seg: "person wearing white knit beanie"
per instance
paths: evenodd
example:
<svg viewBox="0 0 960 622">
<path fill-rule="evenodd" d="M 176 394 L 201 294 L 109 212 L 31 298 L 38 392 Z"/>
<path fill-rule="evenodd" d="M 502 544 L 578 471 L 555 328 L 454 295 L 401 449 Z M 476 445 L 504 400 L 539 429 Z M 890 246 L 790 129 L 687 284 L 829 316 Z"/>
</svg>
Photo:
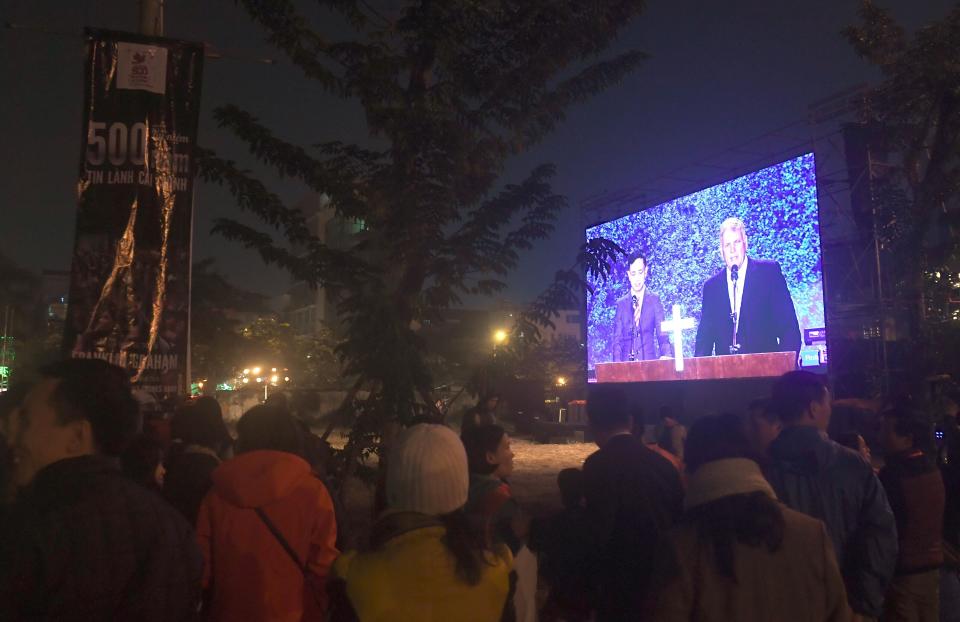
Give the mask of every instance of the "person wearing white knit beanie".
<svg viewBox="0 0 960 622">
<path fill-rule="evenodd" d="M 512 557 L 506 546 L 491 551 L 469 522 L 462 508 L 467 500 L 469 477 L 466 453 L 458 436 L 444 425 L 420 424 L 404 430 L 396 439 L 388 454 L 386 482 L 387 509 L 372 528 L 369 551 L 344 553 L 334 564 L 334 582 L 331 587 L 333 619 L 357 619 L 361 622 L 387 622 L 461 620 L 467 622 L 495 622 L 513 615 L 509 594 Z"/>
<path fill-rule="evenodd" d="M 451 429 L 441 425 L 429 424 L 419 424 L 404 430 L 397 438 L 388 455 L 386 485 L 387 506 L 389 510 L 413 512 L 435 516 L 447 514 L 463 507 L 467 501 L 469 474 L 465 449 L 460 439 Z"/>
</svg>

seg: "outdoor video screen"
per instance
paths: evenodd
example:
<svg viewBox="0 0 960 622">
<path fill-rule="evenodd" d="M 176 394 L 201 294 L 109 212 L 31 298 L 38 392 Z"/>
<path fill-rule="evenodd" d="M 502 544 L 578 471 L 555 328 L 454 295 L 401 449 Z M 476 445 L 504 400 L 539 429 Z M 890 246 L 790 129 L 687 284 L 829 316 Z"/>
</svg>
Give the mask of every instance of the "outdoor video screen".
<svg viewBox="0 0 960 622">
<path fill-rule="evenodd" d="M 788 356 L 768 354 L 793 352 L 793 362 L 803 367 L 820 367 L 827 363 L 820 239 L 814 154 L 809 153 L 781 163 L 585 230 L 587 239 L 603 237 L 618 243 L 628 254 L 605 283 L 593 278 L 587 300 L 587 341 L 588 375 L 602 382 L 659 379 L 670 372 L 669 358 L 677 364 L 673 379 L 684 379 L 681 369 L 694 378 L 779 375 Z M 674 343 L 677 332 L 681 333 L 682 359 L 676 362 Z M 698 361 L 703 357 L 719 357 L 758 354 L 766 356 Z M 609 366 L 605 363 L 661 361 L 645 365 Z M 683 328 L 677 331 L 671 322 L 675 318 Z"/>
</svg>

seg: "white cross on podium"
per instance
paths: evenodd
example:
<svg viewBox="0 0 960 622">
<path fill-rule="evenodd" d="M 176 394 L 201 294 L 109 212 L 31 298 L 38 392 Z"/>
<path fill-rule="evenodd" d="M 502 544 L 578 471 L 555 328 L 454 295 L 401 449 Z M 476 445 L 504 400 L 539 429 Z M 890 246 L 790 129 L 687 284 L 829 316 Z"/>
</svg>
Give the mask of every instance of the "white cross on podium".
<svg viewBox="0 0 960 622">
<path fill-rule="evenodd" d="M 695 325 L 693 318 L 681 318 L 681 308 L 679 304 L 674 304 L 672 308 L 672 319 L 661 322 L 661 330 L 666 333 L 672 333 L 672 339 L 674 348 L 675 360 L 675 368 L 678 373 L 684 371 L 683 354 L 683 330 L 688 329 L 693 329 Z"/>
</svg>

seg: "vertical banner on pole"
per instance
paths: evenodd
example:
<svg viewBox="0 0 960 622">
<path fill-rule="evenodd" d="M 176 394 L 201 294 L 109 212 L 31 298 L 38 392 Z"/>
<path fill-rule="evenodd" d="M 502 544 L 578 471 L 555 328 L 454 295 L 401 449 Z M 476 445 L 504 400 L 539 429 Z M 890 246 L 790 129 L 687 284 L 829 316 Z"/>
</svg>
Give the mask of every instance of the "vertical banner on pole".
<svg viewBox="0 0 960 622">
<path fill-rule="evenodd" d="M 99 358 L 128 369 L 135 389 L 147 399 L 147 410 L 167 410 L 188 391 L 188 337 L 191 222 L 196 143 L 203 62 L 203 44 L 106 31 L 86 30 L 86 60 L 82 155 L 78 185 L 78 212 L 64 347 L 73 358 Z"/>
</svg>

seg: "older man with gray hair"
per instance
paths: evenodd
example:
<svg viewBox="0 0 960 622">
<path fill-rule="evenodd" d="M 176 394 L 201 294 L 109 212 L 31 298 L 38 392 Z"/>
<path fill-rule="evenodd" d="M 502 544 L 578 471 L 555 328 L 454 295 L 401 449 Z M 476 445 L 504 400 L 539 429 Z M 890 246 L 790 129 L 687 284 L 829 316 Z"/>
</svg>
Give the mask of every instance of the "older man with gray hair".
<svg viewBox="0 0 960 622">
<path fill-rule="evenodd" d="M 719 250 L 725 265 L 723 269 L 706 281 L 703 287 L 701 318 L 696 336 L 695 356 L 703 356 L 771 352 L 799 352 L 801 344 L 800 331 L 795 308 L 778 262 L 748 258 L 748 239 L 744 223 L 739 218 L 728 218 L 720 225 Z"/>
</svg>

